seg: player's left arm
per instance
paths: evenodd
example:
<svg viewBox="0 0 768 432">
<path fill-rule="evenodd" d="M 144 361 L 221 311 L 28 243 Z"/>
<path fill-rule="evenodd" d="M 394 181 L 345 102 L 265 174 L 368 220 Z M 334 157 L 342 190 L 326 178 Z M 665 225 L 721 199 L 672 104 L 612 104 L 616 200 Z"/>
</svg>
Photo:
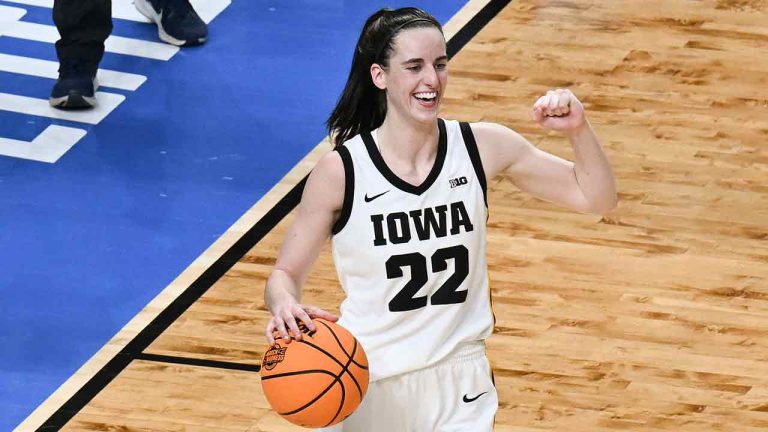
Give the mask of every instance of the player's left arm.
<svg viewBox="0 0 768 432">
<path fill-rule="evenodd" d="M 587 119 L 582 104 L 570 90 L 557 89 L 549 92 L 537 100 L 533 107 L 532 118 L 544 128 L 559 131 L 569 138 L 575 154 L 575 162 L 569 161 L 538 149 L 518 133 L 502 125 L 490 123 L 473 123 L 471 127 L 476 139 L 486 176 L 489 181 L 499 173 L 506 172 L 520 189 L 542 199 L 585 213 L 604 214 L 615 208 L 618 203 L 614 178 L 611 167 L 597 137 Z"/>
</svg>

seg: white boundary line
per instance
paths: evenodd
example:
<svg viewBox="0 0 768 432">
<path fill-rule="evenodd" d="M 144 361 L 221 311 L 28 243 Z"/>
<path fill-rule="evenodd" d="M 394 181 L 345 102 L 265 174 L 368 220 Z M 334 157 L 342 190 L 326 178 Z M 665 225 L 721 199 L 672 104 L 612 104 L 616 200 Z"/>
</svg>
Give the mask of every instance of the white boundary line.
<svg viewBox="0 0 768 432">
<path fill-rule="evenodd" d="M 200 17 L 204 22 L 209 23 L 232 2 L 230 0 L 191 0 L 191 3 Z M 150 21 L 138 12 L 134 6 L 132 0 L 112 0 L 112 18 L 140 22 L 149 23 Z M 54 0 L 3 0 L 8 2 L 39 7 L 53 8 Z"/>
<path fill-rule="evenodd" d="M 61 110 L 51 107 L 47 99 L 41 99 L 4 93 L 0 93 L 0 110 L 55 119 L 65 120 L 96 125 L 102 121 L 107 115 L 125 100 L 125 96 L 118 94 L 102 92 L 95 93 L 98 103 L 95 108 L 85 111 L 69 111 Z"/>
<path fill-rule="evenodd" d="M 168 60 L 179 51 L 178 47 L 169 45 L 161 42 L 153 42 L 117 36 L 109 36 L 105 42 L 105 51 L 115 53 L 147 58 L 157 60 Z M 58 31 L 54 26 L 50 25 L 18 21 L 4 30 L 4 36 L 54 44 L 60 37 Z"/>
<path fill-rule="evenodd" d="M 0 71 L 39 77 L 56 80 L 58 77 L 59 62 L 0 53 Z M 146 76 L 105 69 L 99 69 L 97 74 L 100 87 L 108 87 L 126 90 L 134 91 L 146 81 Z"/>
<path fill-rule="evenodd" d="M 82 129 L 54 125 L 50 125 L 32 141 L 29 142 L 0 137 L 0 155 L 1 155 L 48 163 L 54 163 L 82 138 L 87 132 Z"/>
</svg>

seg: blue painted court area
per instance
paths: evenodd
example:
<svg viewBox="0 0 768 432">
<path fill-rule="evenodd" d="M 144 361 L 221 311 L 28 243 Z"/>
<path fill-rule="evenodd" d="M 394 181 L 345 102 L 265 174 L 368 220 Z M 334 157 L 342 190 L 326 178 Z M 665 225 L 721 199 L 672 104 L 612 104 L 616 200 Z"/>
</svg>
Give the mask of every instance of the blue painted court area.
<svg viewBox="0 0 768 432">
<path fill-rule="evenodd" d="M 354 44 L 364 19 L 378 7 L 414 5 L 430 11 L 446 23 L 465 3 L 457 0 L 358 2 L 322 0 L 286 1 L 235 0 L 210 24 L 211 38 L 205 46 L 182 50 L 166 62 L 107 52 L 100 67 L 147 76 L 147 80 L 135 91 L 104 88 L 100 90 L 125 96 L 125 101 L 96 125 L 0 110 L 0 137 L 30 142 L 51 124 L 84 129 L 88 133 L 54 164 L 0 156 L 0 296 L 3 308 L 0 317 L 0 431 L 14 428 L 213 242 L 325 136 L 324 123 L 346 79 Z M 0 71 L 0 93 L 46 99 L 54 80 Z M 55 61 L 53 44 L 0 35 L 0 53 Z M 155 41 L 155 28 L 138 22 L 116 20 L 113 35 Z M 49 9 L 0 1 L 0 5 L 27 9 L 23 21 L 52 25 Z"/>
</svg>

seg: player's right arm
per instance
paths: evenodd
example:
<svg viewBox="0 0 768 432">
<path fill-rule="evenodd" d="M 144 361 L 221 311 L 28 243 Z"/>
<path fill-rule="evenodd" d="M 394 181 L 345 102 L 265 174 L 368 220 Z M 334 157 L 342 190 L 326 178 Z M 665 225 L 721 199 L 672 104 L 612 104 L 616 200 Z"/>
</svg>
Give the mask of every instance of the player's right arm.
<svg viewBox="0 0 768 432">
<path fill-rule="evenodd" d="M 296 320 L 298 317 L 311 331 L 316 329 L 310 319 L 315 317 L 336 321 L 338 317 L 317 307 L 301 304 L 301 295 L 302 287 L 333 226 L 342 209 L 344 196 L 345 175 L 342 160 L 336 151 L 329 153 L 322 158 L 310 174 L 304 189 L 301 202 L 297 209 L 296 217 L 285 237 L 274 268 L 267 281 L 265 291 L 265 301 L 268 308 L 273 315 L 266 328 L 266 339 L 271 344 L 275 343 L 273 334 L 276 330 L 280 336 L 287 340 L 293 337 L 298 340 L 302 338 Z"/>
</svg>

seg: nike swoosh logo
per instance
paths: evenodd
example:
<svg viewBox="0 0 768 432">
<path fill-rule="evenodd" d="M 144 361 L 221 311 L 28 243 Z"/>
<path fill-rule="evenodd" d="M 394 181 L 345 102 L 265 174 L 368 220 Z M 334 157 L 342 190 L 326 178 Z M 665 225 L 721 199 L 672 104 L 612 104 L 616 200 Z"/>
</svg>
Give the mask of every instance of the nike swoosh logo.
<svg viewBox="0 0 768 432">
<path fill-rule="evenodd" d="M 387 190 L 387 191 L 381 193 L 377 195 L 371 196 L 373 197 L 368 197 L 367 192 L 366 195 L 364 197 L 364 201 L 366 202 L 370 202 L 385 194 L 389 192 L 391 190 Z"/>
<path fill-rule="evenodd" d="M 476 400 L 488 392 L 484 392 L 472 398 L 468 398 L 466 394 L 463 397 L 463 402 L 468 403 L 472 402 Z"/>
</svg>

